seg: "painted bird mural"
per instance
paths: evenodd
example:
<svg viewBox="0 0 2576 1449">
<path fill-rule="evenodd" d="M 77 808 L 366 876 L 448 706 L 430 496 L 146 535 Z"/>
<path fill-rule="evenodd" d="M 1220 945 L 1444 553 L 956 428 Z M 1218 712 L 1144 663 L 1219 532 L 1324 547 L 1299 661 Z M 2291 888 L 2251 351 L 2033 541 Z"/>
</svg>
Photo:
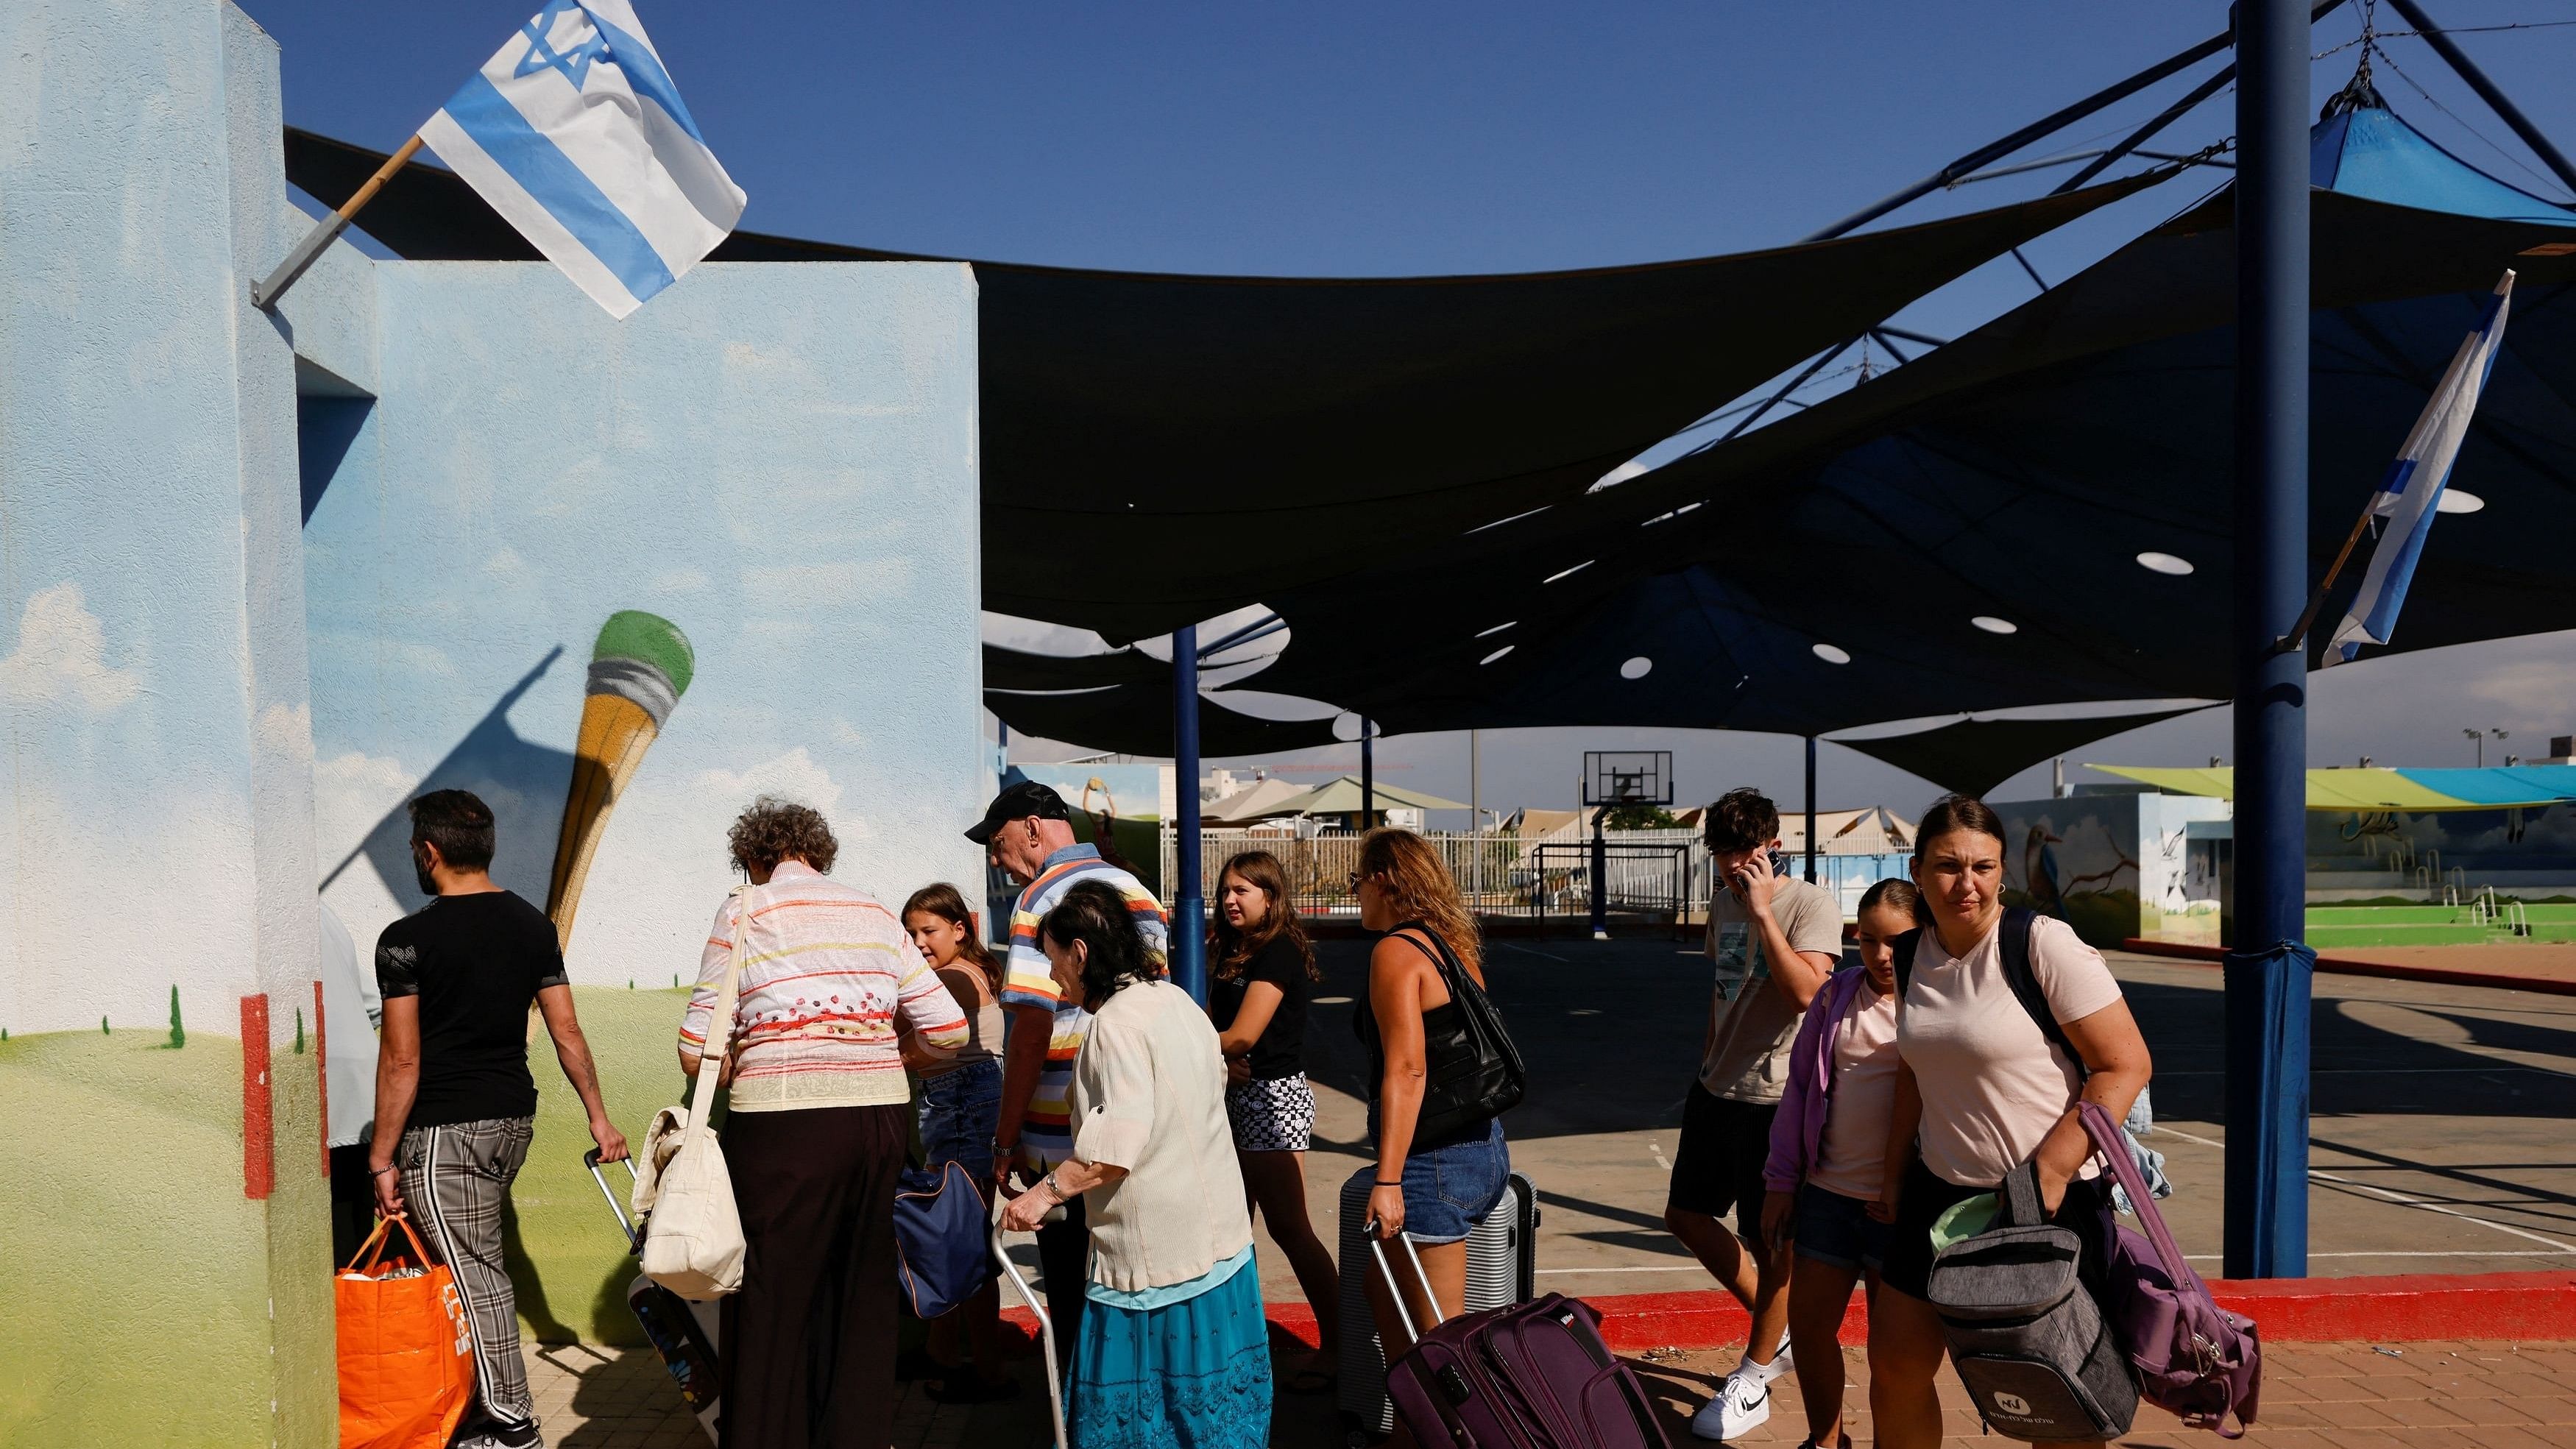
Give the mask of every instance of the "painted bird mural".
<svg viewBox="0 0 2576 1449">
<path fill-rule="evenodd" d="M 2033 825 L 2028 832 L 2025 848 L 2025 884 L 2033 909 L 2061 920 L 2067 919 L 2055 853 L 2048 847 L 2064 841 L 2042 825 Z"/>
</svg>

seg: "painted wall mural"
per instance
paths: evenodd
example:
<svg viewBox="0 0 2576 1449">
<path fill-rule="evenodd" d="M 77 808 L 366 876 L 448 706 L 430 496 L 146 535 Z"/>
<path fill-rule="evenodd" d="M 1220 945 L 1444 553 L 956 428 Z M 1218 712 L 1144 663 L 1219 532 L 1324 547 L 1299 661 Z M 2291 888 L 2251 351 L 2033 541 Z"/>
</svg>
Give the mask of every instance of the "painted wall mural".
<svg viewBox="0 0 2576 1449">
<path fill-rule="evenodd" d="M 2229 818 L 2228 802 L 2189 797 L 2123 792 L 1993 804 L 2007 831 L 2005 900 L 2069 922 L 2083 939 L 2099 947 L 2115 947 L 2133 936 L 2217 944 L 2221 903 L 2205 857 L 2195 863 L 2190 824 Z"/>
<path fill-rule="evenodd" d="M 380 265 L 374 399 L 311 496 L 304 536 L 310 619 L 317 826 L 325 896 L 365 956 L 386 922 L 423 904 L 409 858 L 406 801 L 429 788 L 472 789 L 497 815 L 496 881 L 546 909 L 557 927 L 610 1112 L 631 1137 L 678 1093 L 676 1025 L 712 916 L 734 879 L 724 837 L 738 811 L 766 792 L 822 810 L 843 842 L 835 874 L 894 903 L 928 880 L 979 881 L 981 854 L 961 836 L 990 792 L 979 708 L 972 276 L 952 265 L 705 266 L 623 323 L 611 322 L 543 265 Z M 583 1120 L 540 1035 L 533 1046 L 542 1110 L 507 1232 L 525 1327 L 536 1340 L 633 1341 L 621 1292 L 632 1265 L 583 1167 Z"/>
</svg>

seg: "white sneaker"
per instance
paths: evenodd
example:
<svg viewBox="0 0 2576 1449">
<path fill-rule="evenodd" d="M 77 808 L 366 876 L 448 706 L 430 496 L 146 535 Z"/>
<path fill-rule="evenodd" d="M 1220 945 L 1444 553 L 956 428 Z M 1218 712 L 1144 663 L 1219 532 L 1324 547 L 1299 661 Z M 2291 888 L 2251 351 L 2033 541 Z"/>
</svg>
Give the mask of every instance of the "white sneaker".
<svg viewBox="0 0 2576 1449">
<path fill-rule="evenodd" d="M 1770 1384 L 1755 1374 L 1731 1374 L 1721 1386 L 1718 1393 L 1692 1418 L 1691 1431 L 1697 1438 L 1721 1441 L 1735 1441 L 1752 1429 L 1767 1421 L 1771 1414 Z"/>
</svg>

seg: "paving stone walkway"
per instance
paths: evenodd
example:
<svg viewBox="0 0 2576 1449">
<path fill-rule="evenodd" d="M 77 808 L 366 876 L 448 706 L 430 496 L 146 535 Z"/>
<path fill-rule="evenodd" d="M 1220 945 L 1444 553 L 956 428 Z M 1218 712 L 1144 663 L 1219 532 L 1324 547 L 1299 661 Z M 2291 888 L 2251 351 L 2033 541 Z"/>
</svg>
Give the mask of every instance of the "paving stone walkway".
<svg viewBox="0 0 2576 1449">
<path fill-rule="evenodd" d="M 2482 1449 L 2505 1445 L 2576 1449 L 2576 1346 L 2473 1342 L 2280 1345 L 2268 1349 L 2262 1414 L 2246 1444 L 2276 1449 Z M 657 1358 L 647 1351 L 548 1346 L 528 1355 L 548 1445 L 574 1449 L 688 1449 L 708 1442 L 680 1404 Z M 939 1406 L 909 1386 L 896 1412 L 896 1449 L 1032 1449 L 1048 1439 L 1032 1358 L 1019 1365 L 1024 1397 L 1013 1403 L 969 1408 Z M 1650 1355 L 1635 1361 L 1678 1449 L 1692 1444 L 1687 1421 L 1736 1358 L 1733 1352 Z M 1282 1395 L 1274 1411 L 1273 1443 L 1287 1449 L 1331 1449 L 1341 1443 L 1327 1395 Z M 2144 1449 L 2214 1449 L 2221 1441 L 2149 1408 L 2119 1444 Z M 1805 1421 L 1794 1384 L 1782 1385 L 1771 1421 L 1740 1441 L 1748 1445 L 1796 1445 Z M 1983 1435 L 1953 1376 L 1943 1374 L 1942 1395 L 1952 1444 L 2007 1444 Z M 1857 1445 L 1869 1444 L 1865 1365 L 1857 1349 L 1847 1351 L 1847 1427 Z"/>
</svg>

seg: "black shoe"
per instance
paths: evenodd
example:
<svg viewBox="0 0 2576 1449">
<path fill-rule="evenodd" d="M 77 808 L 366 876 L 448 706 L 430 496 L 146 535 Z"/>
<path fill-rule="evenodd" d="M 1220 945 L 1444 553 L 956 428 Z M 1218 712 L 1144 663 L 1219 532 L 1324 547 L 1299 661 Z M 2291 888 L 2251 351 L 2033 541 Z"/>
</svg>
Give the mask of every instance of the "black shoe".
<svg viewBox="0 0 2576 1449">
<path fill-rule="evenodd" d="M 910 1382 L 928 1380 L 939 1380 L 956 1372 L 958 1368 L 940 1363 L 923 1346 L 899 1351 L 895 1365 L 895 1376 L 900 1381 Z"/>
<path fill-rule="evenodd" d="M 948 1377 L 932 1382 L 926 1391 L 929 1398 L 941 1404 L 966 1405 L 1005 1401 L 1016 1398 L 1020 1391 L 1016 1380 L 987 1381 L 971 1370 L 962 1368 L 950 1373 Z"/>
</svg>

